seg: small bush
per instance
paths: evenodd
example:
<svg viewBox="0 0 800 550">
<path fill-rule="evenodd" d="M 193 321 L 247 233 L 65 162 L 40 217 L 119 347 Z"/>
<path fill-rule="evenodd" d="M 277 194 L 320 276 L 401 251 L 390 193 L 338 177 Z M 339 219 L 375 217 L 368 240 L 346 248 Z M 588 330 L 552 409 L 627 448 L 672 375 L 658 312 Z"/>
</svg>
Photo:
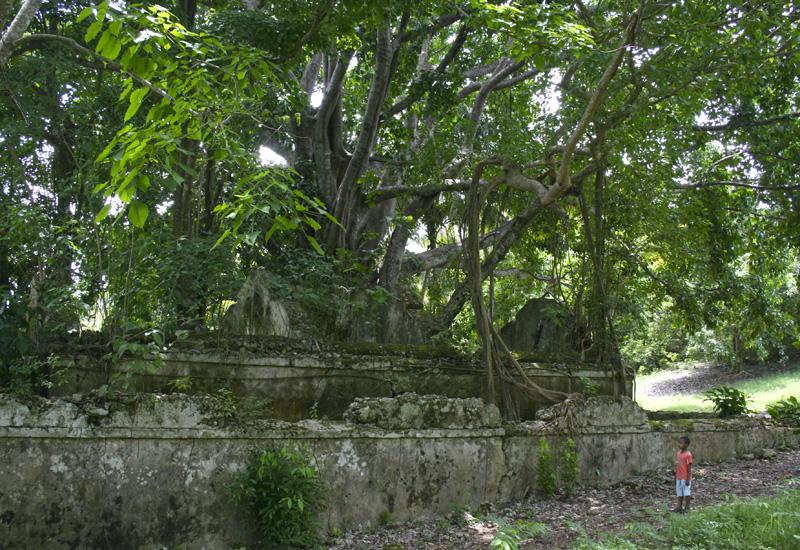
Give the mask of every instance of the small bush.
<svg viewBox="0 0 800 550">
<path fill-rule="evenodd" d="M 250 396 L 239 396 L 235 394 L 228 388 L 223 387 L 210 394 L 208 399 L 202 403 L 201 410 L 205 416 L 204 421 L 218 427 L 242 427 L 261 419 L 270 417 L 273 412 L 269 403 L 265 400 Z"/>
<path fill-rule="evenodd" d="M 568 496 L 573 496 L 579 475 L 579 469 L 578 456 L 573 438 L 568 438 L 565 443 L 561 456 L 561 465 L 562 473 L 561 477 L 564 493 Z"/>
<path fill-rule="evenodd" d="M 274 450 L 267 450 L 254 456 L 245 469 L 234 477 L 229 489 L 234 504 L 245 514 L 259 534 L 262 542 L 271 548 L 308 547 L 319 543 L 320 539 L 317 518 L 318 514 L 324 507 L 327 489 L 308 458 L 307 449 L 296 450 L 286 445 Z"/>
<path fill-rule="evenodd" d="M 537 478 L 540 491 L 546 496 L 550 496 L 554 494 L 556 487 L 556 480 L 554 462 L 552 454 L 546 439 L 540 436 L 539 441 L 537 454 L 538 462 L 538 467 Z"/>
<path fill-rule="evenodd" d="M 581 393 L 588 397 L 597 396 L 600 388 L 599 385 L 590 378 L 586 377 L 580 377 L 579 381 L 581 385 Z"/>
<path fill-rule="evenodd" d="M 796 397 L 792 396 L 769 405 L 766 408 L 771 417 L 779 423 L 788 426 L 800 427 L 800 403 Z"/>
<path fill-rule="evenodd" d="M 744 414 L 749 412 L 747 405 L 748 397 L 745 393 L 732 387 L 726 386 L 718 386 L 704 392 L 705 397 L 704 401 L 711 401 L 714 406 L 714 410 L 718 413 L 720 417 L 729 417 Z"/>
</svg>

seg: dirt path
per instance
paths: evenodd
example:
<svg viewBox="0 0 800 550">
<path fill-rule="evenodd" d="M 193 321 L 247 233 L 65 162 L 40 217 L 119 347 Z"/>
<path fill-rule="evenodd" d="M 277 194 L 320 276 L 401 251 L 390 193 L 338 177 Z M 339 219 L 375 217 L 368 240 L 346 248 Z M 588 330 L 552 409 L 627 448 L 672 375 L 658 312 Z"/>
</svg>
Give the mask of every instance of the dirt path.
<svg viewBox="0 0 800 550">
<path fill-rule="evenodd" d="M 486 509 L 476 514 L 480 520 L 465 511 L 454 512 L 443 518 L 403 524 L 366 531 L 345 533 L 329 548 L 338 550 L 351 549 L 409 550 L 414 549 L 487 549 L 497 529 L 497 518 L 508 523 L 541 522 L 548 527 L 548 534 L 524 542 L 522 549 L 547 549 L 566 548 L 584 532 L 590 536 L 605 531 L 621 531 L 628 522 L 639 521 L 662 522 L 668 506 L 673 504 L 673 479 L 671 470 L 634 477 L 609 488 L 584 490 L 571 499 L 530 500 L 497 510 Z M 800 480 L 800 450 L 778 452 L 774 458 L 744 460 L 712 465 L 701 463 L 695 465 L 694 505 L 703 506 L 723 502 L 725 493 L 740 496 L 755 496 L 773 493 L 793 478 Z"/>
</svg>

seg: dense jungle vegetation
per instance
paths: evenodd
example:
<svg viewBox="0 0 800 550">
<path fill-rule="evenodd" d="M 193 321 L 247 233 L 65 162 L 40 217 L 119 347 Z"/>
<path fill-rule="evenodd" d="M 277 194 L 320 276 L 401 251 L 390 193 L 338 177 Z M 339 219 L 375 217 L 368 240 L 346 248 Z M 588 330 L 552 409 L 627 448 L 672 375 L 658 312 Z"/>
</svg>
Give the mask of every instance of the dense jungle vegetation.
<svg viewBox="0 0 800 550">
<path fill-rule="evenodd" d="M 489 371 L 508 375 L 505 346 L 496 333 L 531 298 L 547 298 L 566 311 L 575 352 L 610 364 L 655 367 L 686 357 L 743 363 L 784 357 L 798 342 L 798 246 L 800 234 L 800 10 L 790 0 L 556 0 L 552 1 L 432 0 L 373 2 L 354 0 L 178 0 L 170 2 L 0 0 L 0 384 L 46 390 L 49 354 L 82 337 L 103 345 L 136 342 L 159 347 L 189 331 L 259 331 L 247 313 L 285 303 L 293 333 L 323 339 L 448 343 L 469 352 L 481 349 Z"/>
</svg>

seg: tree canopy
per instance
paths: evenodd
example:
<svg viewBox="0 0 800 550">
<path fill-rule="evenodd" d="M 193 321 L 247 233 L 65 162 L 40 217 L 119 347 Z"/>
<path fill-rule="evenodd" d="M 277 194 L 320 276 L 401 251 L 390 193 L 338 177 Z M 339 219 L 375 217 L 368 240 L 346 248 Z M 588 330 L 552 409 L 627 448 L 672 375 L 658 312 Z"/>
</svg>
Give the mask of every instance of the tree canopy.
<svg viewBox="0 0 800 550">
<path fill-rule="evenodd" d="M 742 360 L 786 353 L 797 339 L 800 133 L 800 14 L 794 2 L 769 0 L 432 1 L 366 2 L 351 0 L 117 2 L 0 0 L 0 341 L 7 370 L 21 357 L 47 353 L 52 343 L 89 328 L 115 338 L 223 326 L 228 309 L 259 270 L 271 295 L 297 305 L 315 334 L 325 338 L 406 341 L 440 339 L 470 350 L 482 346 L 488 366 L 506 353 L 496 331 L 530 298 L 551 297 L 572 312 L 576 352 L 614 364 L 656 365 L 680 352 Z"/>
</svg>

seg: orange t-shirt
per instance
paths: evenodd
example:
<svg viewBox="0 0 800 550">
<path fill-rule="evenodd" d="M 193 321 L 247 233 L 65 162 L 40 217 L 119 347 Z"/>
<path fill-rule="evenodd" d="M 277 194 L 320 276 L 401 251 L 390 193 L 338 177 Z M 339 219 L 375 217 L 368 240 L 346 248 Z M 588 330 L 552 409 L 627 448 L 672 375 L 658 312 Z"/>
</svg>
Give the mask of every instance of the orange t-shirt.
<svg viewBox="0 0 800 550">
<path fill-rule="evenodd" d="M 688 467 L 692 462 L 692 454 L 688 450 L 683 452 L 679 450 L 676 455 L 676 479 L 681 480 L 689 480 Z"/>
</svg>

